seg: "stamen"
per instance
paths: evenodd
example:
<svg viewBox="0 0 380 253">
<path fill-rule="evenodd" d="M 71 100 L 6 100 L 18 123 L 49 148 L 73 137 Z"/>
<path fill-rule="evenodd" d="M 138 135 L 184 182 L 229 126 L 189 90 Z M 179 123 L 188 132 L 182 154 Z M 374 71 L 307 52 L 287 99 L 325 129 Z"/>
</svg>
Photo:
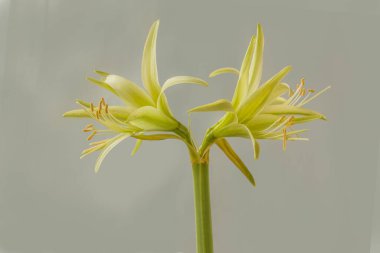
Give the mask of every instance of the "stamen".
<svg viewBox="0 0 380 253">
<path fill-rule="evenodd" d="M 98 109 L 99 113 L 101 113 L 102 107 L 102 100 L 100 100 L 99 103 Z"/>
<path fill-rule="evenodd" d="M 88 136 L 87 140 L 89 141 L 96 135 L 97 131 L 95 130 L 90 134 L 92 135 Z"/>
<path fill-rule="evenodd" d="M 108 104 L 105 104 L 105 111 L 107 115 L 108 113 Z"/>
<path fill-rule="evenodd" d="M 104 97 L 101 98 L 101 103 L 104 105 L 106 105 Z"/>
<path fill-rule="evenodd" d="M 99 111 L 96 111 L 96 117 L 99 121 Z"/>
<path fill-rule="evenodd" d="M 90 124 L 86 125 L 84 129 L 81 131 L 85 132 L 89 132 L 93 130 L 94 130 L 93 125 L 94 124 Z"/>
<path fill-rule="evenodd" d="M 283 150 L 286 150 L 287 138 L 287 133 L 286 126 L 283 130 Z"/>
<path fill-rule="evenodd" d="M 94 107 L 93 103 L 90 104 L 91 112 L 94 112 Z"/>
</svg>

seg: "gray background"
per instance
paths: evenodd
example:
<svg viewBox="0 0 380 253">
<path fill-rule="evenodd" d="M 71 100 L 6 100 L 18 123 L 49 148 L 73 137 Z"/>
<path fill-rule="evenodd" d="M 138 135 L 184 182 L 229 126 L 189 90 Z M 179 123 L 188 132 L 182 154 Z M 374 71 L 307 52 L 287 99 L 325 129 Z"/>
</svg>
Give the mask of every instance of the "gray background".
<svg viewBox="0 0 380 253">
<path fill-rule="evenodd" d="M 79 161 L 80 150 L 86 147 L 86 136 L 79 131 L 87 122 L 60 118 L 64 110 L 75 108 L 74 99 L 98 100 L 106 92 L 86 83 L 85 77 L 91 75 L 94 68 L 124 75 L 140 84 L 140 67 L 143 44 L 150 25 L 159 17 L 161 21 L 158 40 L 158 65 L 161 82 L 174 75 L 190 74 L 206 78 L 210 71 L 223 66 L 240 66 L 245 50 L 258 22 L 263 23 L 266 39 L 264 70 L 265 79 L 289 63 L 295 68 L 286 80 L 294 84 L 302 77 L 316 90 L 331 84 L 334 88 L 309 107 L 325 113 L 330 121 L 311 123 L 310 143 L 291 143 L 287 152 L 282 152 L 280 143 L 263 143 L 261 160 L 253 162 L 250 142 L 242 140 L 232 140 L 233 144 L 254 173 L 258 186 L 255 190 L 218 150 L 213 149 L 211 159 L 211 179 L 215 250 L 219 253 L 281 252 L 302 253 L 356 253 L 371 252 L 380 252 L 380 216 L 373 211 L 380 213 L 380 189 L 376 187 L 376 177 L 379 166 L 379 78 L 380 12 L 379 1 L 328 0 L 250 1 L 126 1 L 0 0 L 0 253 L 50 253 L 119 252 L 146 253 L 195 252 L 192 189 L 192 177 L 186 150 L 182 144 L 172 141 L 145 143 L 135 157 L 129 156 L 134 141 L 123 142 L 107 157 L 99 174 L 93 174 L 94 156 Z M 185 122 L 187 108 L 223 97 L 231 98 L 235 83 L 235 77 L 227 76 L 210 80 L 210 88 L 178 87 L 168 91 L 168 96 L 177 117 Z M 193 115 L 193 131 L 199 140 L 207 127 L 217 120 L 219 114 Z M 117 102 L 110 95 L 108 101 Z"/>
</svg>

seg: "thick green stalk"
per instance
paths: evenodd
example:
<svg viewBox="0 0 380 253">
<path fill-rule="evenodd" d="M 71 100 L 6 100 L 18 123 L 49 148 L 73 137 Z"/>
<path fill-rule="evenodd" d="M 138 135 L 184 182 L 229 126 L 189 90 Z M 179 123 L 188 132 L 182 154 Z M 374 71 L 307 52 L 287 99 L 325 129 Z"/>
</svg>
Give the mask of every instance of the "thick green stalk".
<svg viewBox="0 0 380 253">
<path fill-rule="evenodd" d="M 209 170 L 208 161 L 197 161 L 193 163 L 194 197 L 195 207 L 196 231 L 197 253 L 213 253 L 212 221 L 211 212 L 210 198 L 209 177 Z"/>
</svg>

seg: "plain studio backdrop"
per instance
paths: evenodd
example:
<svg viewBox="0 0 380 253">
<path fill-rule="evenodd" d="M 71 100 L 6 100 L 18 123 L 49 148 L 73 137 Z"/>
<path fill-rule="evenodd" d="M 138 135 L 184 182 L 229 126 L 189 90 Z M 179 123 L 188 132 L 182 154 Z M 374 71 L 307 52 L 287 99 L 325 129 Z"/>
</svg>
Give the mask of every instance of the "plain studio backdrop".
<svg viewBox="0 0 380 253">
<path fill-rule="evenodd" d="M 161 82 L 174 75 L 196 75 L 209 81 L 209 88 L 190 86 L 175 87 L 167 92 L 169 101 L 177 117 L 186 123 L 188 108 L 221 98 L 231 98 L 237 80 L 231 74 L 208 80 L 207 75 L 216 68 L 230 66 L 239 68 L 251 35 L 256 32 L 256 23 L 262 23 L 265 35 L 264 80 L 288 64 L 294 68 L 285 81 L 294 85 L 304 76 L 308 87 L 319 90 L 330 84 L 333 88 L 308 106 L 327 115 L 328 121 L 311 123 L 307 135 L 312 141 L 290 143 L 286 152 L 282 151 L 281 142 L 262 142 L 261 160 L 253 161 L 250 141 L 241 139 L 232 140 L 233 145 L 251 169 L 257 181 L 257 189 L 253 188 L 231 163 L 214 147 L 211 153 L 211 183 L 215 252 L 220 253 L 306 253 L 357 253 L 380 252 L 380 189 L 375 187 L 379 163 L 379 80 L 380 10 L 379 1 L 330 0 L 246 1 L 138 1 L 112 0 L 96 1 L 72 0 L 0 0 L 0 252 L 5 253 L 158 253 L 195 252 L 195 232 L 191 167 L 184 144 L 173 141 L 144 143 L 134 158 L 129 155 L 134 143 L 132 139 L 121 144 L 107 157 L 99 173 L 94 175 L 93 168 L 96 155 L 80 160 L 80 151 L 87 147 L 86 135 L 80 132 L 87 120 L 62 119 L 61 115 L 66 110 L 76 108 L 74 101 L 78 98 L 94 101 L 105 95 L 111 103 L 118 100 L 85 80 L 96 69 L 123 75 L 141 85 L 140 68 L 143 45 L 149 28 L 156 19 L 160 19 L 157 54 L 159 75 Z M 192 128 L 199 141 L 207 127 L 214 123 L 221 115 L 217 113 L 192 115 Z"/>
</svg>

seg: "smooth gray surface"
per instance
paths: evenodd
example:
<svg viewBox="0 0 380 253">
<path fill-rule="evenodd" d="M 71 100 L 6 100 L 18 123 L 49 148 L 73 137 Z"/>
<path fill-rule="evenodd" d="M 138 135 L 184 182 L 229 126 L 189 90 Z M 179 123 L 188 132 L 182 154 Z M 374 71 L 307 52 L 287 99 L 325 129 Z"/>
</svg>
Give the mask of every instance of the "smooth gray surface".
<svg viewBox="0 0 380 253">
<path fill-rule="evenodd" d="M 212 150 L 211 175 L 215 253 L 262 253 L 361 253 L 370 251 L 371 237 L 374 246 L 380 242 L 379 229 L 379 215 L 373 212 L 374 200 L 379 204 L 380 195 L 375 196 L 376 171 L 379 165 L 379 74 L 380 16 L 379 1 L 328 0 L 252 1 L 132 1 L 118 0 L 96 1 L 0 0 L 0 253 L 92 253 L 117 252 L 146 253 L 195 252 L 191 170 L 184 145 L 173 141 L 145 143 L 135 157 L 128 156 L 133 144 L 132 140 L 119 145 L 105 161 L 99 174 L 93 174 L 94 156 L 79 161 L 79 153 L 86 145 L 85 135 L 79 132 L 86 122 L 60 118 L 63 111 L 75 107 L 74 99 L 98 100 L 105 92 L 87 83 L 85 79 L 94 68 L 124 75 L 140 83 L 140 66 L 143 44 L 150 25 L 159 17 L 161 21 L 158 40 L 158 65 L 161 82 L 174 75 L 188 74 L 206 78 L 210 71 L 223 66 L 239 67 L 250 38 L 258 22 L 263 23 L 266 39 L 264 73 L 266 79 L 288 63 L 295 68 L 286 81 L 293 84 L 303 77 L 313 88 L 320 89 L 331 83 L 333 89 L 310 106 L 326 114 L 330 121 L 310 124 L 309 143 L 291 143 L 286 154 L 281 151 L 281 143 L 263 143 L 261 160 L 254 162 L 249 141 L 234 140 L 233 144 L 252 169 L 258 184 L 255 191 L 219 151 Z M 176 115 L 185 122 L 187 108 L 222 97 L 231 98 L 235 83 L 234 77 L 226 76 L 210 80 L 210 88 L 180 87 L 168 91 L 168 96 Z M 207 126 L 218 120 L 219 114 L 193 115 L 193 130 L 199 139 Z"/>
</svg>

